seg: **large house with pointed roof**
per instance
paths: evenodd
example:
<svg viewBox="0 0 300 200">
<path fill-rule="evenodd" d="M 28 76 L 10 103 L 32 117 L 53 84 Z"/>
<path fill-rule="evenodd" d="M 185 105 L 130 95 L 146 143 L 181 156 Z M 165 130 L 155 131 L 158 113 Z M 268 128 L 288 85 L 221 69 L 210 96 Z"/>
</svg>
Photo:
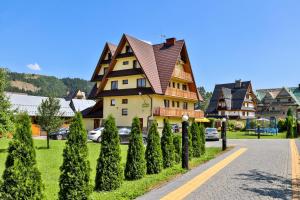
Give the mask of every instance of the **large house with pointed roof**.
<svg viewBox="0 0 300 200">
<path fill-rule="evenodd" d="M 189 58 L 185 41 L 172 38 L 167 39 L 164 43 L 153 45 L 149 43 L 124 34 L 117 46 L 110 43 L 106 43 L 102 52 L 91 80 L 95 84 L 88 98 L 98 101 L 95 106 L 88 109 L 83 112 L 84 117 L 94 119 L 94 128 L 98 127 L 102 124 L 102 120 L 111 114 L 115 117 L 117 126 L 120 127 L 127 127 L 131 126 L 132 118 L 136 116 L 140 119 L 141 126 L 146 129 L 152 120 L 156 120 L 160 129 L 162 129 L 164 119 L 169 119 L 171 124 L 177 124 L 181 127 L 181 118 L 183 114 L 188 114 L 191 120 L 195 118 L 202 118 L 205 114 L 200 110 L 195 110 L 195 104 L 203 99 L 198 92 Z"/>
<path fill-rule="evenodd" d="M 227 117 L 231 119 L 240 119 L 255 118 L 256 107 L 257 103 L 256 101 L 256 97 L 253 91 L 251 81 L 247 81 L 243 82 L 240 80 L 238 80 L 233 83 L 221 84 L 216 84 L 213 94 L 206 112 L 207 117 L 214 117 L 218 118 Z"/>
<path fill-rule="evenodd" d="M 265 89 L 260 89 L 256 91 L 256 95 L 259 101 L 257 115 L 261 117 L 275 117 L 278 119 L 284 119 L 286 116 L 288 109 L 291 108 L 293 112 L 298 119 L 300 119 L 300 83 L 298 87 L 285 87 L 281 88 Z"/>
</svg>

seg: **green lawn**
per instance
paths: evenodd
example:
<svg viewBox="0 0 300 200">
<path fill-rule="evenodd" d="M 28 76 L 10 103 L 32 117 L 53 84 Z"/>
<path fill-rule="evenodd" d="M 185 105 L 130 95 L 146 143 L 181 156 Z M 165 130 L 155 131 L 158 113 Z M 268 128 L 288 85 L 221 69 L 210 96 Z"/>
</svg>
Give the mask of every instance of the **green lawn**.
<svg viewBox="0 0 300 200">
<path fill-rule="evenodd" d="M 227 131 L 227 138 L 230 139 L 257 139 L 257 135 L 253 132 L 249 132 L 251 133 L 249 134 L 246 132 L 237 131 L 231 132 L 233 131 Z M 279 133 L 276 135 L 261 135 L 260 139 L 282 139 L 286 138 L 286 134 L 285 132 L 283 133 Z"/>
<path fill-rule="evenodd" d="M 60 173 L 59 168 L 62 163 L 62 153 L 65 142 L 63 141 L 50 141 L 51 149 L 45 149 L 46 144 L 46 140 L 33 140 L 36 147 L 37 161 L 38 167 L 42 175 L 43 182 L 45 186 L 45 194 L 47 199 L 57 199 L 58 187 L 58 181 Z M 121 199 L 133 199 L 158 186 L 180 174 L 184 173 L 187 171 L 180 168 L 181 165 L 177 165 L 171 168 L 163 170 L 160 174 L 154 175 L 148 175 L 143 179 L 135 181 L 124 181 L 122 185 L 118 190 L 111 192 L 93 192 L 92 199 L 112 199 L 116 200 Z M 89 153 L 89 158 L 92 170 L 91 173 L 91 184 L 94 185 L 95 172 L 96 168 L 96 163 L 100 150 L 100 145 L 96 143 L 88 143 Z M 194 167 L 215 157 L 222 151 L 218 148 L 207 148 L 207 153 L 200 158 L 194 159 L 190 162 L 190 166 Z M 1 178 L 4 169 L 6 157 L 6 150 L 9 140 L 5 139 L 0 139 L 0 172 Z M 126 144 L 121 146 L 122 154 L 122 164 L 125 165 L 126 160 L 127 148 Z"/>
</svg>

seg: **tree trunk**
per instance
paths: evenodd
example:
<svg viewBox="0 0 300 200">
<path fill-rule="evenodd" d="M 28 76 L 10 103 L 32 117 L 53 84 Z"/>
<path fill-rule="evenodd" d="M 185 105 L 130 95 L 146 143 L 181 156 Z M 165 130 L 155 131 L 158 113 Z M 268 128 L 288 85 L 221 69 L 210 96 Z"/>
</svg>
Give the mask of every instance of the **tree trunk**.
<svg viewBox="0 0 300 200">
<path fill-rule="evenodd" d="M 51 148 L 50 147 L 49 142 L 49 133 L 47 131 L 47 149 Z"/>
</svg>

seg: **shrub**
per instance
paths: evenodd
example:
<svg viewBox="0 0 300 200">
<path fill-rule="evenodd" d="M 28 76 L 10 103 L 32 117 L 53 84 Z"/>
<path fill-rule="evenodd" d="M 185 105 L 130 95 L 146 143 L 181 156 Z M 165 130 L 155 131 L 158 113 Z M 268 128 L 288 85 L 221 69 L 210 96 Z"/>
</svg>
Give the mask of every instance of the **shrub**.
<svg viewBox="0 0 300 200">
<path fill-rule="evenodd" d="M 120 187 L 122 182 L 123 174 L 121 164 L 121 157 L 120 142 L 117 128 L 115 123 L 115 119 L 110 115 L 109 115 L 104 124 L 104 130 L 102 131 L 101 150 L 98 160 L 96 172 L 95 185 L 95 190 L 100 191 L 109 191 L 114 190 Z"/>
<path fill-rule="evenodd" d="M 175 150 L 175 161 L 176 163 L 180 163 L 181 162 L 182 152 L 182 136 L 180 135 L 175 135 L 173 139 L 173 142 Z"/>
<path fill-rule="evenodd" d="M 29 116 L 26 114 L 20 114 L 17 118 L 17 124 L 15 137 L 13 139 L 10 143 L 8 149 L 8 154 L 5 165 L 5 169 L 3 175 L 3 182 L 1 186 L 1 190 L 2 196 L 1 198 L 10 200 L 17 199 L 43 199 L 43 189 L 44 189 L 41 178 L 41 175 L 36 165 L 35 150 L 33 146 L 32 135 L 30 120 Z"/>
<path fill-rule="evenodd" d="M 201 141 L 201 153 L 202 155 L 205 154 L 206 150 L 205 144 L 206 142 L 205 133 L 205 129 L 203 124 L 200 124 L 199 129 Z"/>
<path fill-rule="evenodd" d="M 288 116 L 286 119 L 287 131 L 286 138 L 293 138 L 294 136 L 294 120 L 292 116 Z"/>
<path fill-rule="evenodd" d="M 200 157 L 201 155 L 201 144 L 200 131 L 198 126 L 197 123 L 193 122 L 191 126 L 192 143 L 192 145 L 193 146 L 189 147 L 193 149 L 193 157 Z"/>
<path fill-rule="evenodd" d="M 278 122 L 278 126 L 279 132 L 282 132 L 287 130 L 286 121 L 287 120 L 279 119 Z"/>
<path fill-rule="evenodd" d="M 125 178 L 129 180 L 134 180 L 142 178 L 145 175 L 146 171 L 145 152 L 143 142 L 142 134 L 140 126 L 140 122 L 138 118 L 136 117 L 132 120 L 132 125 L 130 134 L 129 145 L 127 154 L 127 158 L 125 170 Z"/>
<path fill-rule="evenodd" d="M 188 143 L 189 149 L 188 147 L 189 155 L 189 159 L 190 161 L 193 157 L 193 145 L 192 138 L 191 127 L 189 127 L 188 130 Z"/>
<path fill-rule="evenodd" d="M 60 189 L 59 194 L 59 199 L 63 200 L 66 199 L 88 199 L 91 192 L 91 187 L 89 183 L 90 179 L 90 164 L 88 160 L 87 135 L 82 121 L 82 117 L 80 113 L 76 113 L 76 114 L 70 126 L 70 131 L 68 135 L 68 139 L 65 146 L 63 153 L 63 163 L 61 167 L 60 166 L 61 173 L 59 181 L 59 185 Z"/>
<path fill-rule="evenodd" d="M 163 159 L 163 167 L 165 168 L 172 167 L 174 163 L 175 159 L 175 154 L 173 140 L 173 135 L 170 124 L 169 124 L 168 120 L 165 120 L 163 129 L 162 134 L 161 143 L 161 147 Z"/>
<path fill-rule="evenodd" d="M 162 155 L 160 141 L 160 137 L 157 128 L 157 122 L 155 121 L 153 121 L 149 130 L 147 142 L 146 155 L 145 154 L 146 159 L 147 171 L 148 174 L 157 174 L 161 172 L 162 168 Z"/>
</svg>

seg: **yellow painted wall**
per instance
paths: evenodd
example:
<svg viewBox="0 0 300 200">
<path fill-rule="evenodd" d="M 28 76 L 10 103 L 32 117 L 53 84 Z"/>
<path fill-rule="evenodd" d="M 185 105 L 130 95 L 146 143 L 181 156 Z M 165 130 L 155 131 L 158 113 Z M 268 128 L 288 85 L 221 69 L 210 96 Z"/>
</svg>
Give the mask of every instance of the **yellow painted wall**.
<svg viewBox="0 0 300 200">
<path fill-rule="evenodd" d="M 109 78 L 105 86 L 104 90 L 111 90 L 111 81 L 118 81 L 118 89 L 128 89 L 137 88 L 137 79 L 141 78 L 145 78 L 145 76 L 143 75 L 134 75 L 130 76 L 116 77 Z M 146 78 L 146 87 L 151 87 L 150 84 Z M 122 80 L 128 80 L 128 84 L 123 84 Z"/>
<path fill-rule="evenodd" d="M 102 64 L 99 72 L 99 75 L 104 75 L 104 68 L 110 66 L 107 64 Z"/>
<path fill-rule="evenodd" d="M 133 69 L 133 61 L 138 59 L 135 58 L 135 56 L 131 56 L 133 57 L 119 58 L 118 58 L 113 70 L 114 71 L 129 69 Z M 126 65 L 123 64 L 124 61 L 128 61 L 129 63 Z M 139 65 L 136 66 L 139 67 Z"/>
<path fill-rule="evenodd" d="M 132 96 L 110 97 L 105 97 L 103 98 L 104 102 L 103 117 L 107 118 L 109 114 L 111 114 L 115 117 L 117 126 L 131 126 L 132 119 L 136 116 L 139 118 L 143 118 L 143 126 L 147 128 L 147 117 L 151 114 L 150 109 L 151 109 L 149 97 L 145 95 L 139 96 L 140 95 L 136 95 Z M 126 116 L 122 116 L 122 109 L 127 107 L 128 111 L 128 115 Z M 116 105 L 115 106 L 111 106 L 111 99 L 115 99 L 116 103 Z M 122 99 L 128 99 L 128 104 L 122 104 Z"/>
<path fill-rule="evenodd" d="M 92 118 L 83 118 L 83 122 L 84 126 L 87 131 L 90 131 L 94 129 L 94 119 Z"/>
</svg>

